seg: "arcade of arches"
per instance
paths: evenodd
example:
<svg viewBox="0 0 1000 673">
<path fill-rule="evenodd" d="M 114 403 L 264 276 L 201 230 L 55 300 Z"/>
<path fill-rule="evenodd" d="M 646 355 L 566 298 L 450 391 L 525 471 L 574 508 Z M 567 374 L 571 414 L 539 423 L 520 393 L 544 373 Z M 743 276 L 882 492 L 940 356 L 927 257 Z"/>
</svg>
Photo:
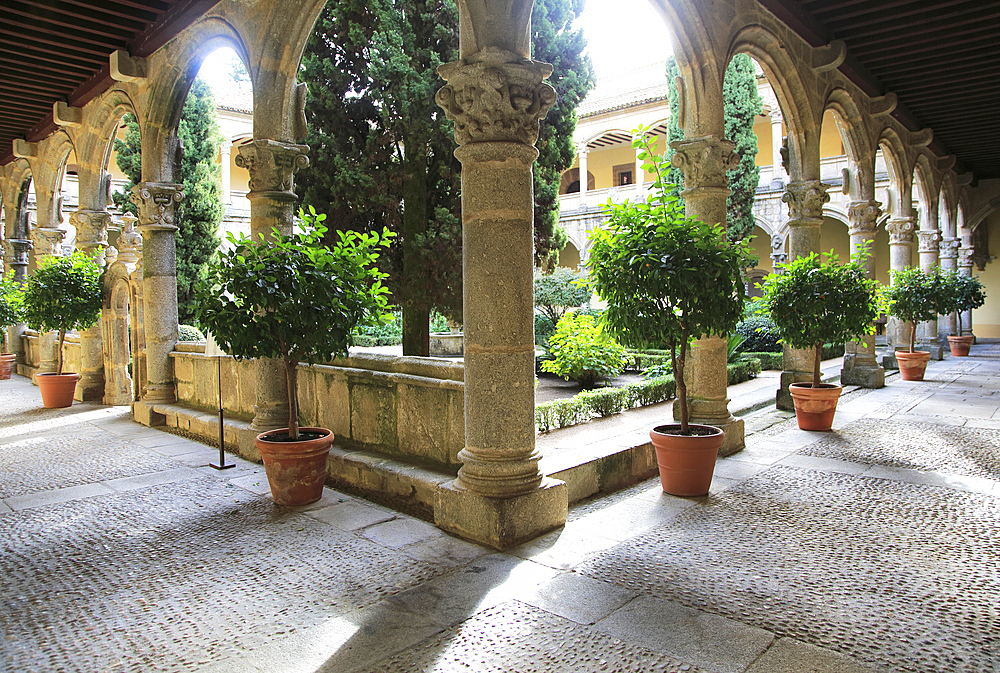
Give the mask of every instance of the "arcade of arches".
<svg viewBox="0 0 1000 673">
<path fill-rule="evenodd" d="M 184 416 L 184 408 L 211 407 L 215 364 L 178 344 L 173 211 L 183 197 L 176 172 L 178 111 L 202 59 L 220 46 L 231 46 L 246 63 L 253 85 L 253 140 L 238 147 L 237 164 L 249 172 L 250 231 L 291 230 L 295 172 L 308 169 L 304 85 L 296 81 L 299 58 L 325 0 L 223 0 L 176 4 L 184 19 L 157 23 L 125 49 L 108 46 L 107 61 L 91 82 L 58 101 L 19 137 L 0 147 L 5 267 L 21 279 L 45 256 L 62 254 L 64 239 L 106 263 L 108 292 L 101 324 L 80 334 L 73 355 L 82 374 L 76 397 L 116 404 L 132 402 L 134 419 L 149 426 L 170 422 L 197 432 L 198 414 Z M 530 60 L 530 0 L 460 0 L 461 60 L 441 67 L 442 86 L 436 100 L 455 123 L 456 154 L 462 162 L 465 257 L 465 368 L 408 358 L 388 361 L 358 357 L 304 370 L 300 380 L 304 420 L 331 426 L 344 441 L 429 465 L 448 475 L 427 492 L 400 486 L 397 476 L 383 476 L 369 487 L 411 501 L 445 530 L 501 549 L 561 525 L 567 516 L 567 485 L 542 474 L 535 448 L 531 169 L 538 122 L 555 101 L 548 65 Z M 990 260 L 1000 237 L 1000 176 L 958 172 L 958 159 L 940 153 L 933 129 L 912 129 L 900 119 L 896 94 L 873 96 L 841 67 L 851 57 L 843 42 L 815 45 L 759 3 L 726 0 L 724 12 L 687 0 L 654 0 L 670 27 L 682 75 L 680 123 L 686 138 L 673 144 L 684 173 L 689 214 L 710 222 L 723 221 L 732 144 L 723 137 L 722 76 L 732 53 L 750 52 L 774 85 L 761 164 L 777 164 L 772 127 L 789 138 L 788 175 L 771 169 L 767 185 L 781 201 L 767 221 L 763 259 L 800 256 L 830 246 L 824 222 L 833 217 L 848 226 L 835 247 L 884 240 L 868 271 L 884 279 L 886 270 L 917 264 L 982 272 L 989 293 L 1000 295 L 1000 281 Z M 228 363 L 221 374 L 228 383 L 223 403 L 238 422 L 227 428 L 227 443 L 253 458 L 252 435 L 282 425 L 288 401 L 274 362 Z M 691 383 L 694 419 L 726 428 L 728 454 L 743 448 L 743 425 L 727 408 L 724 338 L 701 339 L 694 347 Z M 139 210 L 137 221 L 113 222 L 108 206 L 110 141 L 126 111 L 140 120 L 143 178 L 131 195 Z M 586 212 L 589 196 L 611 187 L 638 189 L 634 160 L 609 158 L 608 170 L 597 170 L 603 140 L 632 126 L 599 129 L 580 139 L 575 193 L 564 197 Z M 22 329 L 13 333 L 20 373 L 52 371 L 55 344 L 49 335 L 29 335 Z M 843 380 L 880 387 L 884 376 L 871 343 L 851 344 Z M 834 208 L 824 170 L 824 127 L 832 116 L 842 139 L 841 206 Z M 74 213 L 61 213 L 59 187 L 68 162 L 76 166 L 80 202 Z M 922 326 L 920 342 L 940 352 L 940 338 L 956 328 L 945 318 Z M 793 350 L 783 384 L 806 377 L 809 363 Z M 38 205 L 35 223 L 26 218 L 26 191 L 31 184 Z M 1000 330 L 995 318 L 979 317 L 983 330 Z M 111 227 L 121 227 L 115 248 L 106 248 Z M 331 479 L 349 457 L 332 457 Z M 585 257 L 585 242 L 573 241 Z"/>
</svg>

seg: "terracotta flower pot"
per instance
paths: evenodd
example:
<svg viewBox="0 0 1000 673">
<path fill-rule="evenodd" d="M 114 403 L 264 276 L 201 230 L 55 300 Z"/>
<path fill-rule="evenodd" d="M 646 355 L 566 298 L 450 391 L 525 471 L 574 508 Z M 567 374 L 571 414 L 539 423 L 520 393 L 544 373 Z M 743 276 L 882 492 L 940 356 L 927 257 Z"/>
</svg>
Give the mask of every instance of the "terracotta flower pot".
<svg viewBox="0 0 1000 673">
<path fill-rule="evenodd" d="M 967 335 L 963 336 L 947 336 L 948 339 L 952 355 L 958 357 L 964 357 L 969 355 L 970 349 L 974 339 L 973 335 Z"/>
<path fill-rule="evenodd" d="M 46 373 L 41 373 L 35 375 L 35 381 L 39 388 L 44 408 L 66 408 L 72 405 L 76 384 L 79 379 L 79 374 L 75 373 L 64 374 Z"/>
<path fill-rule="evenodd" d="M 12 373 L 16 357 L 14 354 L 0 354 L 0 380 L 11 378 Z"/>
<path fill-rule="evenodd" d="M 797 422 L 800 429 L 811 431 L 829 431 L 832 427 L 838 401 L 842 391 L 842 386 L 835 384 L 820 384 L 818 388 L 809 383 L 794 383 L 789 386 L 795 409 Z"/>
<path fill-rule="evenodd" d="M 690 429 L 706 433 L 698 435 L 669 434 L 680 430 L 680 425 L 668 425 L 658 426 L 649 432 L 657 457 L 663 491 L 669 494 L 686 497 L 706 495 L 709 491 L 713 476 L 718 451 L 724 441 L 725 433 L 717 427 L 691 424 Z"/>
<path fill-rule="evenodd" d="M 309 504 L 321 499 L 327 471 L 327 457 L 334 438 L 332 431 L 324 428 L 301 427 L 299 441 L 273 441 L 274 436 L 287 433 L 287 429 L 270 430 L 255 437 L 255 444 L 262 457 L 271 492 L 275 503 L 288 506 L 299 506 Z M 307 439 L 301 439 L 301 435 L 306 435 Z"/>
<path fill-rule="evenodd" d="M 901 376 L 903 380 L 917 381 L 922 381 L 924 376 L 925 370 L 930 357 L 930 353 L 925 351 L 896 351 L 895 356 L 897 360 Z"/>
</svg>

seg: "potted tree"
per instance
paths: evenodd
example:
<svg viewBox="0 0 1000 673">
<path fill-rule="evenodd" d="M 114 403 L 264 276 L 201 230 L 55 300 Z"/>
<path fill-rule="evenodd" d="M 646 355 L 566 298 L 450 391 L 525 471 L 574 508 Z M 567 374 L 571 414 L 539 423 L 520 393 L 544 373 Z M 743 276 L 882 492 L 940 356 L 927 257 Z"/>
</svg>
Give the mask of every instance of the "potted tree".
<svg viewBox="0 0 1000 673">
<path fill-rule="evenodd" d="M 45 408 L 61 408 L 71 406 L 79 373 L 64 373 L 64 342 L 67 331 L 90 328 L 99 321 L 102 304 L 102 271 L 98 261 L 78 250 L 68 257 L 48 257 L 28 279 L 23 288 L 23 316 L 28 326 L 41 332 L 58 332 L 57 373 L 40 373 L 35 376 Z"/>
<path fill-rule="evenodd" d="M 588 265 L 592 287 L 609 306 L 602 319 L 604 324 L 623 344 L 641 348 L 651 343 L 667 345 L 676 382 L 680 424 L 659 425 L 649 432 L 657 455 L 663 491 L 674 495 L 697 496 L 708 493 L 718 451 L 724 439 L 724 432 L 716 427 L 691 424 L 684 373 L 690 341 L 705 335 L 729 333 L 743 317 L 743 272 L 754 263 L 746 243 L 729 243 L 721 226 L 686 217 L 679 199 L 669 193 L 674 186 L 666 182 L 670 163 L 663 157 L 655 155 L 646 135 L 649 129 L 639 129 L 633 144 L 646 170 L 656 175 L 647 201 L 606 205 L 609 219 L 605 227 L 591 231 L 592 247 Z"/>
<path fill-rule="evenodd" d="M 7 328 L 22 322 L 21 293 L 21 287 L 13 278 L 13 270 L 4 275 L 0 275 L 0 329 L 2 333 L 0 337 L 0 374 L 0 379 L 10 379 L 16 355 L 9 353 Z"/>
<path fill-rule="evenodd" d="M 283 236 L 276 228 L 269 237 L 261 235 L 256 239 L 229 234 L 230 250 L 220 250 L 209 264 L 208 276 L 198 287 L 198 319 L 211 331 L 218 343 L 236 358 L 282 358 L 289 401 L 288 427 L 259 434 L 255 442 L 263 460 L 274 502 L 285 505 L 304 505 L 320 499 L 325 480 L 327 456 L 334 437 L 329 429 L 298 426 L 297 370 L 300 363 L 316 364 L 347 352 L 353 330 L 357 325 L 375 324 L 383 319 L 388 291 L 380 282 L 387 276 L 374 267 L 381 246 L 387 246 L 392 234 L 386 230 L 381 234 L 338 231 L 334 246 L 323 245 L 325 215 L 318 215 L 311 206 L 307 214 L 300 210 L 301 232 Z"/>
<path fill-rule="evenodd" d="M 811 383 L 791 383 L 790 388 L 799 427 L 805 430 L 826 431 L 831 429 L 842 385 L 822 383 L 820 369 L 823 345 L 828 342 L 843 342 L 873 334 L 881 308 L 881 294 L 875 281 L 868 278 L 859 260 L 868 252 L 863 249 L 851 262 L 841 265 L 836 254 L 830 253 L 825 262 L 815 253 L 796 259 L 789 263 L 780 265 L 781 273 L 769 275 L 762 287 L 761 311 L 769 315 L 781 340 L 791 348 L 813 350 L 813 374 Z"/>
<path fill-rule="evenodd" d="M 899 366 L 901 377 L 905 380 L 922 381 L 931 352 L 915 350 L 916 326 L 918 322 L 936 320 L 942 301 L 943 283 L 938 269 L 923 270 L 918 267 L 909 267 L 892 272 L 892 284 L 886 291 L 889 314 L 906 323 L 909 331 L 909 351 L 896 350 L 895 355 Z"/>
<path fill-rule="evenodd" d="M 962 275 L 955 271 L 950 271 L 943 274 L 945 281 L 945 291 L 941 294 L 944 302 L 944 312 L 954 314 L 958 335 L 948 335 L 949 345 L 953 356 L 962 357 L 968 356 L 974 338 L 972 334 L 964 335 L 961 317 L 962 313 L 982 306 L 985 302 L 985 292 L 982 284 L 977 277 Z"/>
</svg>

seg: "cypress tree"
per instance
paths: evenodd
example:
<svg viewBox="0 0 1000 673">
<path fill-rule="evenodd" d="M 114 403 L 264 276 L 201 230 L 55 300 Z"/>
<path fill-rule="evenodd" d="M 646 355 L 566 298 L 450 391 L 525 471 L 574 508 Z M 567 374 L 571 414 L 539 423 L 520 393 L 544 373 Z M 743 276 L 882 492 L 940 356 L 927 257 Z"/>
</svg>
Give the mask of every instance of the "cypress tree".
<svg viewBox="0 0 1000 673">
<path fill-rule="evenodd" d="M 754 129 L 755 117 L 762 112 L 762 100 L 758 92 L 755 65 L 749 55 L 741 53 L 734 56 L 727 68 L 724 81 L 725 132 L 727 138 L 735 143 L 735 151 L 740 157 L 739 165 L 726 172 L 731 193 L 727 198 L 727 235 L 730 240 L 741 240 L 752 232 L 754 224 L 753 206 L 760 177 L 760 171 L 755 159 L 758 149 L 757 139 Z"/>
</svg>

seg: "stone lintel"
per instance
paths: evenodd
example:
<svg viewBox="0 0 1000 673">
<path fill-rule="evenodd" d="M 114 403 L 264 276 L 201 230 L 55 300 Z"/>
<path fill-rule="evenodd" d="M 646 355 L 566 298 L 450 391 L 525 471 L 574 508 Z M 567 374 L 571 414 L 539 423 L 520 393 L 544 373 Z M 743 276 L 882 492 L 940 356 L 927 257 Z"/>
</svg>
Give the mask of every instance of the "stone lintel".
<svg viewBox="0 0 1000 673">
<path fill-rule="evenodd" d="M 443 485 L 435 494 L 434 516 L 436 526 L 459 537 L 501 550 L 534 538 L 565 525 L 568 509 L 568 496 L 565 482 L 546 477 L 538 488 L 526 494 L 509 498 L 496 498 L 478 495 L 456 486 L 454 481 Z"/>
</svg>

